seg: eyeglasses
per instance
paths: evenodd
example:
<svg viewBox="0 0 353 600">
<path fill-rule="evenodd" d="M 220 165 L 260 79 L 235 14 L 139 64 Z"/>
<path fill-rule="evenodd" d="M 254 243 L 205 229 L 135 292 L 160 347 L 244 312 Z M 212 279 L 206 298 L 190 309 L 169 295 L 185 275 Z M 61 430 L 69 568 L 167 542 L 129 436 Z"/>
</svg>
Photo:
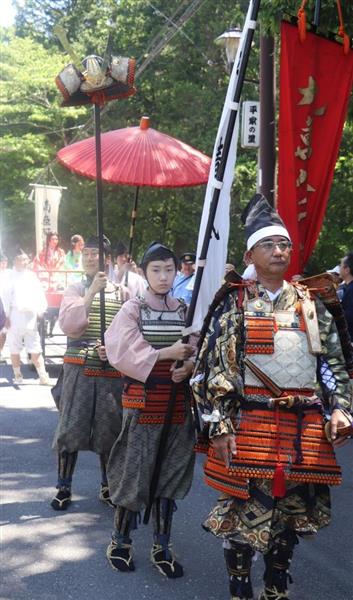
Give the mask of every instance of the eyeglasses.
<svg viewBox="0 0 353 600">
<path fill-rule="evenodd" d="M 281 252 L 284 252 L 292 248 L 292 243 L 288 240 L 282 240 L 278 242 L 276 242 L 272 240 L 266 240 L 255 244 L 254 248 L 258 247 L 265 251 L 266 252 L 273 252 L 276 246 L 277 247 L 278 247 Z"/>
</svg>

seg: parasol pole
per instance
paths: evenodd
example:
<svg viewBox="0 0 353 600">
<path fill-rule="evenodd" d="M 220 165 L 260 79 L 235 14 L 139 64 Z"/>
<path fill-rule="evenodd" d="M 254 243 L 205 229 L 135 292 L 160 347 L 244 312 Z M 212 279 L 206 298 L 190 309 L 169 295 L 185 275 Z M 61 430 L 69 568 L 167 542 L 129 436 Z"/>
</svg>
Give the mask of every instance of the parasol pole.
<svg viewBox="0 0 353 600">
<path fill-rule="evenodd" d="M 192 297 L 186 318 L 185 329 L 190 331 L 192 325 L 204 270 L 210 241 L 214 231 L 214 224 L 224 176 L 229 156 L 229 152 L 237 119 L 241 94 L 242 90 L 254 32 L 261 0 L 250 0 L 247 16 L 250 20 L 247 28 L 243 30 L 244 40 L 244 46 L 238 66 L 235 64 L 233 68 L 237 68 L 237 79 L 228 122 L 221 155 L 217 168 L 208 218 L 198 265 Z M 149 501 L 144 514 L 143 522 L 147 525 L 151 512 L 153 503 L 155 499 L 168 436 L 171 426 L 177 391 L 177 385 L 173 382 L 165 417 L 158 450 L 150 485 Z M 184 335 L 182 339 L 183 343 L 187 343 L 189 335 Z M 182 362 L 176 365 L 181 366 Z"/>
<path fill-rule="evenodd" d="M 313 22 L 315 30 L 316 32 L 317 30 L 320 22 L 321 4 L 321 0 L 316 0 L 315 3 L 314 18 L 314 22 Z"/>
<path fill-rule="evenodd" d="M 130 235 L 128 253 L 129 257 L 130 262 L 132 258 L 132 251 L 136 220 L 137 216 L 137 212 L 139 191 L 139 186 L 137 186 L 135 194 L 135 198 L 131 218 Z M 140 130 L 144 131 L 148 130 L 150 125 L 150 121 L 148 116 L 142 116 L 140 120 L 140 125 L 139 123 Z M 128 286 L 128 269 L 125 275 L 125 285 Z"/>
<path fill-rule="evenodd" d="M 134 237 L 135 233 L 135 227 L 137 216 L 138 200 L 140 187 L 138 185 L 136 188 L 135 195 L 134 204 L 131 215 L 131 220 L 130 233 L 129 242 L 128 255 L 131 263 Z M 125 274 L 125 282 L 124 282 L 127 287 L 128 284 L 128 277 L 129 271 L 127 270 Z"/>
<path fill-rule="evenodd" d="M 96 166 L 96 200 L 97 222 L 97 233 L 99 244 L 99 271 L 105 272 L 103 238 L 103 210 L 102 175 L 101 144 L 101 122 L 100 117 L 101 110 L 98 103 L 94 103 L 95 144 Z M 100 292 L 100 332 L 102 345 L 104 345 L 105 321 L 105 292 L 103 288 Z"/>
</svg>

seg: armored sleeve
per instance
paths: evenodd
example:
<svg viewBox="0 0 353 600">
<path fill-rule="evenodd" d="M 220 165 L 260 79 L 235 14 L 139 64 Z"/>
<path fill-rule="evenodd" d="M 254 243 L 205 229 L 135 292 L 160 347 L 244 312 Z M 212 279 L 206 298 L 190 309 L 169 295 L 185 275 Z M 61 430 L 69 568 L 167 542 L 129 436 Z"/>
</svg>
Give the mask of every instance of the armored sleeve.
<svg viewBox="0 0 353 600">
<path fill-rule="evenodd" d="M 225 298 L 216 310 L 211 321 L 209 329 L 206 335 L 197 361 L 192 384 L 193 393 L 202 414 L 203 420 L 209 424 L 209 437 L 235 432 L 230 418 L 238 409 L 240 399 L 243 395 L 243 380 L 240 373 L 240 365 L 242 353 L 242 339 L 243 319 L 237 308 L 235 295 L 232 294 Z"/>
<path fill-rule="evenodd" d="M 334 377 L 334 385 L 330 400 L 330 405 L 331 411 L 337 408 L 351 412 L 352 410 L 352 394 L 349 377 L 346 368 L 338 332 L 333 318 L 320 300 L 316 298 L 315 302 L 317 310 L 320 334 L 323 352 L 322 358 L 326 362 Z"/>
</svg>

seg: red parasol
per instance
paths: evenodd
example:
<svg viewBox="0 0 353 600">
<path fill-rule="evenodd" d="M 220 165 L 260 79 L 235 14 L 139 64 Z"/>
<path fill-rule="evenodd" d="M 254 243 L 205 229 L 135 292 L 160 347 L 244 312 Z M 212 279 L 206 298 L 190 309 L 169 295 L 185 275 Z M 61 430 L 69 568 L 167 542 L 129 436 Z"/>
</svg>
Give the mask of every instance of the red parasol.
<svg viewBox="0 0 353 600">
<path fill-rule="evenodd" d="M 139 187 L 143 186 L 156 187 L 189 187 L 207 183 L 211 161 L 209 157 L 180 140 L 159 132 L 149 127 L 149 118 L 145 116 L 141 118 L 140 127 L 129 127 L 108 132 L 101 135 L 102 180 L 108 183 L 137 186 L 131 221 L 129 248 L 129 255 L 132 256 L 132 250 L 138 201 Z M 57 154 L 57 159 L 65 167 L 78 174 L 96 180 L 95 138 L 93 137 L 62 148 Z"/>
<path fill-rule="evenodd" d="M 211 160 L 208 156 L 179 140 L 149 127 L 149 117 L 142 117 L 139 127 L 128 127 L 101 134 L 102 180 L 108 183 L 139 186 L 162 187 L 181 187 L 201 185 L 207 183 Z M 58 161 L 67 168 L 76 173 L 91 179 L 96 179 L 95 139 L 92 137 L 61 149 L 57 155 Z"/>
</svg>

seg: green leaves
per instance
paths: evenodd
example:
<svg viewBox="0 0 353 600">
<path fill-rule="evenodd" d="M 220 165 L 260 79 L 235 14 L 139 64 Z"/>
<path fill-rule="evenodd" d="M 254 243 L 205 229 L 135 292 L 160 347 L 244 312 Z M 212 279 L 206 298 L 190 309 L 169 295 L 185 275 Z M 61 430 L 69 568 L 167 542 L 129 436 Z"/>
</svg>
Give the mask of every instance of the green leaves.
<svg viewBox="0 0 353 600">
<path fill-rule="evenodd" d="M 77 138 L 93 135 L 92 108 L 60 108 L 61 96 L 53 80 L 69 59 L 52 31 L 57 22 L 65 28 L 70 42 L 81 59 L 90 53 L 104 54 L 110 32 L 114 53 L 137 58 L 138 69 L 149 56 L 154 58 L 136 80 L 137 94 L 130 99 L 110 102 L 102 115 L 102 131 L 137 125 L 143 113 L 150 117 L 152 127 L 176 137 L 211 155 L 229 78 L 220 48 L 213 43 L 215 38 L 231 26 L 243 24 L 249 0 L 205 0 L 193 16 L 184 22 L 181 29 L 158 54 L 157 49 L 179 20 L 190 3 L 177 0 L 154 0 L 151 4 L 146 0 L 26 0 L 18 13 L 15 32 L 10 29 L 2 31 L 0 66 L 1 70 L 0 131 L 2 138 L 0 153 L 0 173 L 4 210 L 5 245 L 7 249 L 19 238 L 27 250 L 34 249 L 34 206 L 28 202 L 29 184 L 36 181 L 56 183 L 46 166 L 52 169 L 60 184 L 68 188 L 62 199 L 59 215 L 59 231 L 66 245 L 71 235 L 78 232 L 86 236 L 96 231 L 95 183 L 74 175 L 55 162 L 56 151 Z M 141 189 L 136 232 L 135 253 L 136 259 L 151 239 L 159 239 L 175 247 L 177 252 L 195 250 L 205 187 L 178 190 Z M 317 271 L 334 265 L 342 254 L 353 246 L 353 109 L 351 105 L 324 226 L 309 268 Z M 244 247 L 240 217 L 242 209 L 256 188 L 257 152 L 239 149 L 232 199 L 229 257 L 241 271 Z M 121 186 L 104 186 L 105 231 L 112 240 L 128 238 L 135 189 Z M 283 10 L 295 15 L 301 1 L 261 0 L 260 18 L 263 28 L 277 35 L 280 16 Z M 322 0 L 322 26 L 337 30 L 337 10 L 333 0 Z M 259 28 L 257 27 L 246 78 L 258 80 Z M 348 32 L 353 33 L 353 4 L 347 2 L 342 5 Z M 258 99 L 258 86 L 245 83 L 243 97 L 252 100 Z M 314 1 L 308 3 L 308 20 L 313 14 Z"/>
</svg>

